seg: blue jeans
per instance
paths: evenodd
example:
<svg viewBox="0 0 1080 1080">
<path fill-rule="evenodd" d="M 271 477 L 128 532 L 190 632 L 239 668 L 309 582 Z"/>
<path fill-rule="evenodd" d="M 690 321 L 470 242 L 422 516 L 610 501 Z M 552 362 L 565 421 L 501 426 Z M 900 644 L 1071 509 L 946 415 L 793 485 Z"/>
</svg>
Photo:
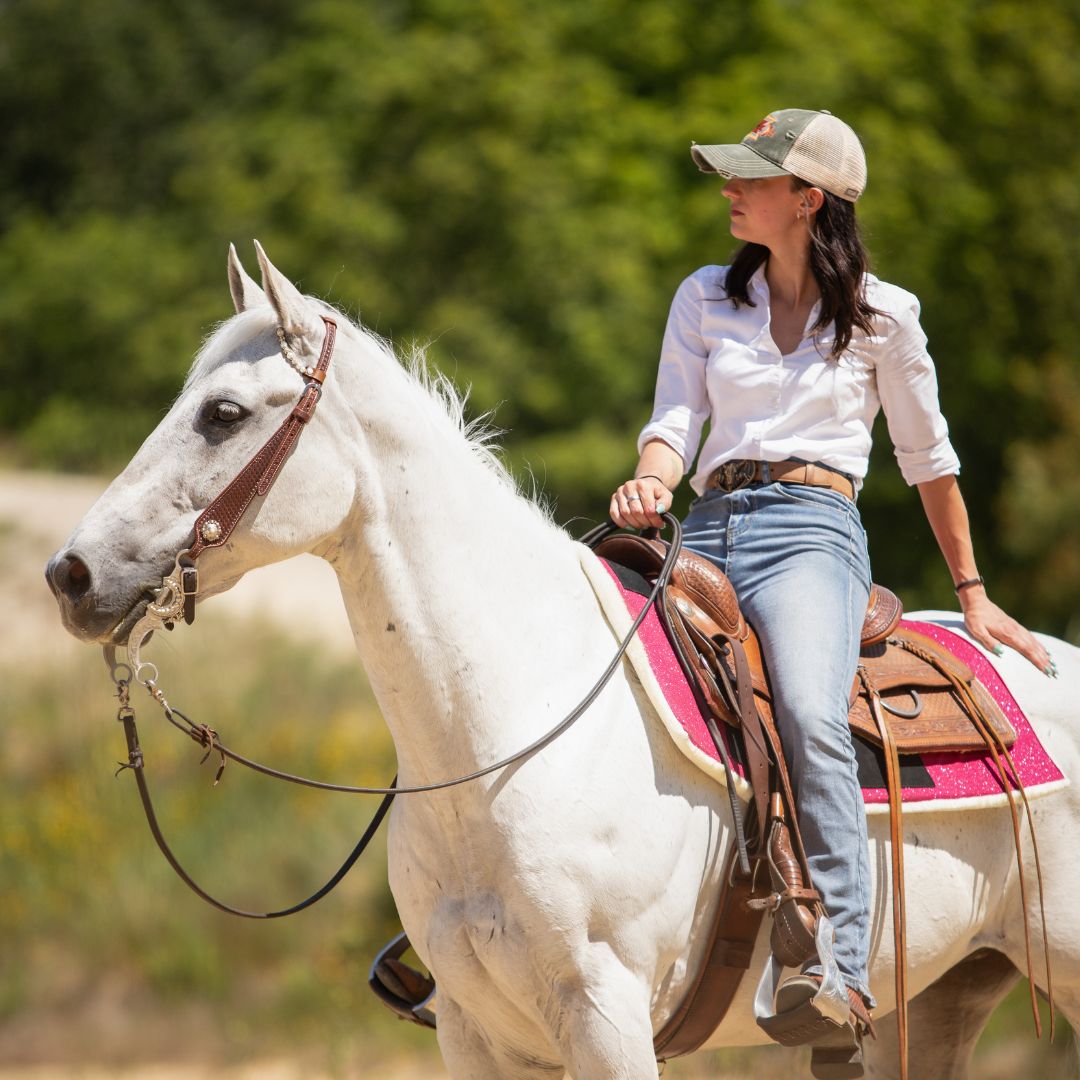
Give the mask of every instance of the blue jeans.
<svg viewBox="0 0 1080 1080">
<path fill-rule="evenodd" d="M 849 695 L 858 662 L 860 632 L 867 606 L 871 579 L 865 534 L 855 504 L 836 491 L 799 484 L 758 483 L 731 493 L 709 491 L 693 503 L 684 524 L 684 546 L 714 562 L 732 580 L 742 611 L 759 637 L 771 681 L 776 722 L 788 762 L 797 803 L 798 820 L 813 880 L 834 926 L 836 962 L 845 981 L 870 1000 L 867 970 L 870 939 L 870 875 L 865 815 L 847 716 Z"/>
</svg>

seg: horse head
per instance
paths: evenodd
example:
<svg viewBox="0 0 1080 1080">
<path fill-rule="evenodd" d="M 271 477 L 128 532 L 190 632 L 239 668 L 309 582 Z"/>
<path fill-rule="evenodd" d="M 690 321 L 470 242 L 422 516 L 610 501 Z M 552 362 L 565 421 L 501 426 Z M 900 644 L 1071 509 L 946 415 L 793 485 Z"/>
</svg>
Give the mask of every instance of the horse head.
<svg viewBox="0 0 1080 1080">
<path fill-rule="evenodd" d="M 236 313 L 216 330 L 196 357 L 180 394 L 165 417 L 47 565 L 46 576 L 69 632 L 87 641 L 122 643 L 175 564 L 177 554 L 193 545 L 195 520 L 289 416 L 306 385 L 301 370 L 316 363 L 327 331 L 322 315 L 346 322 L 319 301 L 304 296 L 272 265 L 257 243 L 262 287 L 247 275 L 230 245 L 229 282 Z M 272 488 L 247 511 L 240 527 L 222 547 L 207 551 L 199 563 L 200 598 L 229 589 L 248 569 L 316 549 L 339 529 L 355 503 L 355 479 L 341 463 L 339 441 L 350 436 L 353 422 L 332 393 L 296 444 Z M 333 386 L 336 373 L 332 364 L 326 381 Z M 356 336 L 352 326 L 343 326 L 343 333 Z"/>
</svg>

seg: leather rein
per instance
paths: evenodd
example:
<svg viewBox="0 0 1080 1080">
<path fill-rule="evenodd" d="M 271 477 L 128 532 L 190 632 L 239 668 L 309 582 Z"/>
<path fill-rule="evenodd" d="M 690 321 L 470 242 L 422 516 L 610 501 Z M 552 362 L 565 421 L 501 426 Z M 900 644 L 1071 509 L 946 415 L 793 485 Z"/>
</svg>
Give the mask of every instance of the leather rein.
<svg viewBox="0 0 1080 1080">
<path fill-rule="evenodd" d="M 157 683 L 158 672 L 155 664 L 141 660 L 141 649 L 156 628 L 170 629 L 182 617 L 190 625 L 199 584 L 195 560 L 205 549 L 224 546 L 255 496 L 265 497 L 317 407 L 333 352 L 337 328 L 334 320 L 322 315 L 326 330 L 320 355 L 315 366 L 299 364 L 279 329 L 283 356 L 306 380 L 298 402 L 281 426 L 194 523 L 194 542 L 177 555 L 173 569 L 128 635 L 125 663 L 116 660 L 116 646 L 106 646 L 103 651 L 120 703 L 116 718 L 124 727 L 129 759 L 118 767 L 117 773 L 129 769 L 134 773 L 144 813 L 157 846 L 182 881 L 206 902 L 226 913 L 253 919 L 279 918 L 302 911 L 327 895 L 344 877 L 370 843 L 396 795 L 429 793 L 468 783 L 531 757 L 556 739 L 587 711 L 613 676 L 636 633 L 670 577 L 681 546 L 681 524 L 670 512 L 662 515 L 672 531 L 672 541 L 653 589 L 607 667 L 578 704 L 546 734 L 516 753 L 466 775 L 423 785 L 399 788 L 396 776 L 388 787 L 337 785 L 284 772 L 247 758 L 222 743 L 213 727 L 195 722 L 168 701 Z M 166 719 L 205 750 L 204 761 L 214 752 L 221 758 L 213 784 L 217 785 L 229 760 L 276 779 L 326 791 L 384 796 L 366 829 L 341 866 L 319 890 L 288 908 L 265 912 L 249 912 L 219 901 L 197 884 L 182 866 L 163 836 L 152 802 L 130 694 L 132 683 L 141 684 L 163 711 Z M 581 541 L 591 547 L 617 529 L 610 521 L 593 528 Z"/>
</svg>

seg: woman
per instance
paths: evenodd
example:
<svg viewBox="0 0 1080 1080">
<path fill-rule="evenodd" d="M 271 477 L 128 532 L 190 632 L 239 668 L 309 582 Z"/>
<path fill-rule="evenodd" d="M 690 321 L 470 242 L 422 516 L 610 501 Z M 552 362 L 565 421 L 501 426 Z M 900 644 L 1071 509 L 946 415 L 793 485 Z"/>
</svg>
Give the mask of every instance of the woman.
<svg viewBox="0 0 1080 1080">
<path fill-rule="evenodd" d="M 772 676 L 776 718 L 795 785 L 799 823 L 815 885 L 835 926 L 835 958 L 857 1015 L 874 1004 L 867 982 L 870 886 L 865 818 L 846 715 L 870 584 L 869 560 L 855 500 L 867 470 L 874 416 L 882 406 L 903 476 L 915 486 L 956 587 L 968 632 L 984 647 L 1000 655 L 1003 643 L 1020 651 L 1049 676 L 1056 670 L 1043 645 L 990 600 L 974 559 L 967 512 L 956 481 L 959 465 L 938 405 L 936 378 L 914 296 L 867 273 L 867 257 L 858 234 L 854 205 L 866 182 L 865 156 L 853 129 L 828 113 L 788 108 L 769 115 L 738 144 L 691 147 L 698 168 L 727 178 L 721 193 L 730 201 L 731 233 L 744 243 L 729 267 L 706 266 L 686 278 L 675 295 L 662 348 L 653 416 L 640 435 L 638 467 L 612 496 L 610 516 L 624 527 L 656 526 L 696 454 L 705 422 L 711 425 L 690 484 L 698 494 L 684 525 L 684 545 L 713 561 L 728 575 L 761 642 Z M 819 966 L 784 981 L 775 998 L 778 1013 L 804 1007 L 818 987 Z"/>
</svg>

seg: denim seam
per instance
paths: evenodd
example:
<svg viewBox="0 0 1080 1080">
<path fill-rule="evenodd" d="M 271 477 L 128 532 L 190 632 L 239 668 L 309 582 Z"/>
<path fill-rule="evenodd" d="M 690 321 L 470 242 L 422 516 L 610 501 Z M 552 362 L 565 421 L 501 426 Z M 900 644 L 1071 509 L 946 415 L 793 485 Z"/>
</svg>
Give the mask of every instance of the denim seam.
<svg viewBox="0 0 1080 1080">
<path fill-rule="evenodd" d="M 849 736 L 848 768 L 852 776 L 855 802 L 855 820 L 862 822 L 863 844 L 857 860 L 857 868 L 859 895 L 864 901 L 871 900 L 870 888 L 866 873 L 869 860 L 865 825 L 866 815 L 853 747 Z M 846 978 L 849 985 L 854 984 L 857 991 L 872 1002 L 873 998 L 868 989 L 868 955 L 860 957 L 861 969 L 856 975 Z M 852 641 L 862 628 L 852 625 L 852 602 L 854 598 L 855 574 L 847 575 L 847 603 L 845 607 L 848 641 Z M 859 940 L 869 946 L 871 912 L 865 902 L 857 922 L 860 930 Z M 856 540 L 853 518 L 849 517 L 848 522 L 849 553 L 853 565 L 862 565 Z"/>
</svg>

